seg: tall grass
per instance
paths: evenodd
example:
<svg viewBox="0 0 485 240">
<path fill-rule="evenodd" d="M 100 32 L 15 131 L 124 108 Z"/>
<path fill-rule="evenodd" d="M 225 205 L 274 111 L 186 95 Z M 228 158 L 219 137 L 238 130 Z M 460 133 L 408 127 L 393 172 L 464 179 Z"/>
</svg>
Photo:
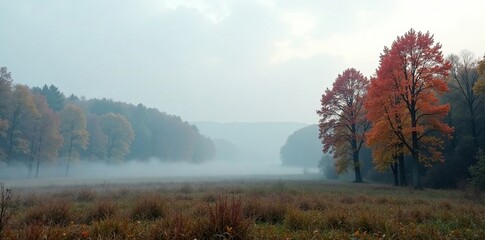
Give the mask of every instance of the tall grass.
<svg viewBox="0 0 485 240">
<path fill-rule="evenodd" d="M 232 182 L 197 185 L 191 182 L 191 191 L 182 190 L 183 184 L 163 184 L 146 186 L 126 185 L 103 186 L 102 192 L 94 186 L 89 188 L 59 189 L 51 187 L 40 189 L 21 189 L 19 204 L 14 204 L 15 214 L 11 216 L 1 236 L 5 240 L 22 239 L 217 239 L 485 239 L 485 205 L 478 201 L 465 199 L 460 191 L 445 191 L 427 190 L 423 192 L 391 187 L 383 187 L 370 184 L 360 185 L 338 185 L 301 181 L 240 183 Z"/>
</svg>

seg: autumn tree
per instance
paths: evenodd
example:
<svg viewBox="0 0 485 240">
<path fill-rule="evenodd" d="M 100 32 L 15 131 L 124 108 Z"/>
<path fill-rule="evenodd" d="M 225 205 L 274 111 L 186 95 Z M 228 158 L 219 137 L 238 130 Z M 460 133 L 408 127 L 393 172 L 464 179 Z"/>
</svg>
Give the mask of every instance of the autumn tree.
<svg viewBox="0 0 485 240">
<path fill-rule="evenodd" d="M 123 159 L 125 155 L 129 153 L 131 144 L 134 138 L 134 133 L 130 123 L 123 115 L 119 114 L 112 113 L 108 113 L 100 117 L 101 127 L 103 131 L 107 138 L 106 147 L 106 155 L 108 164 L 112 159 L 119 160 Z"/>
<path fill-rule="evenodd" d="M 299 167 L 306 168 L 314 168 L 318 166 L 318 162 L 322 159 L 322 145 L 318 138 L 318 125 L 314 124 L 300 129 L 291 134 L 287 139 L 285 143 L 280 150 L 280 158 L 283 165 Z"/>
<path fill-rule="evenodd" d="M 71 104 L 69 104 L 62 110 L 61 115 L 61 133 L 64 139 L 64 146 L 62 150 L 62 154 L 66 159 L 67 163 L 66 170 L 66 176 L 68 176 L 71 162 L 75 159 L 78 159 L 80 156 L 80 151 L 85 150 L 88 144 L 89 137 L 89 133 L 86 129 L 86 118 L 82 109 L 78 106 Z"/>
<path fill-rule="evenodd" d="M 5 157 L 5 149 L 7 146 L 5 145 L 6 141 L 8 126 L 8 119 L 7 119 L 9 103 L 11 92 L 11 87 L 12 81 L 11 74 L 6 67 L 1 67 L 0 70 L 0 114 L 0 160 L 3 160 Z"/>
<path fill-rule="evenodd" d="M 87 160 L 95 160 L 104 159 L 106 155 L 106 148 L 108 139 L 101 126 L 100 117 L 94 114 L 88 114 L 87 123 L 87 130 L 89 133 L 89 143 L 86 150 Z"/>
<path fill-rule="evenodd" d="M 365 112 L 363 105 L 366 96 L 369 80 L 363 76 L 360 72 L 353 68 L 346 70 L 335 79 L 331 90 L 327 88 L 321 99 L 321 109 L 316 112 L 321 118 L 319 122 L 319 137 L 323 144 L 323 152 L 332 152 L 338 173 L 346 172 L 349 168 L 353 167 L 355 174 L 355 182 L 363 182 L 360 169 L 359 153 L 364 141 L 364 135 L 369 127 L 369 123 L 365 116 Z"/>
<path fill-rule="evenodd" d="M 473 88 L 473 91 L 477 94 L 481 95 L 485 94 L 485 55 L 479 62 L 476 69 L 479 75 L 479 81 L 476 82 Z"/>
<path fill-rule="evenodd" d="M 6 156 L 7 164 L 10 164 L 13 153 L 27 153 L 29 145 L 28 141 L 25 137 L 25 128 L 24 123 L 37 112 L 33 96 L 28 87 L 21 85 L 15 85 L 10 99 L 9 106 L 8 114 L 7 147 Z"/>
<path fill-rule="evenodd" d="M 396 101 L 383 105 L 375 104 L 372 108 L 387 107 L 391 114 L 404 111 L 400 114 L 410 124 L 403 124 L 400 131 L 396 130 L 396 125 L 391 124 L 382 130 L 390 129 L 411 154 L 413 161 L 413 181 L 415 189 L 422 189 L 420 174 L 420 165 L 430 166 L 433 162 L 444 160 L 441 151 L 443 142 L 438 133 L 450 137 L 453 129 L 442 121 L 449 111 L 449 105 L 439 103 L 438 96 L 449 90 L 444 79 L 448 76 L 448 71 L 451 67 L 450 63 L 444 60 L 439 43 L 434 43 L 433 36 L 429 33 L 416 32 L 412 29 L 403 36 L 398 37 L 393 43 L 391 48 L 385 51 L 381 57 L 376 79 L 384 88 L 378 90 L 381 95 L 391 99 L 397 97 Z M 377 118 L 372 120 L 375 129 L 379 127 Z"/>
<path fill-rule="evenodd" d="M 34 97 L 37 111 L 37 117 L 29 124 L 32 131 L 29 135 L 31 136 L 30 147 L 30 155 L 29 174 L 31 177 L 32 171 L 32 165 L 36 162 L 36 177 L 38 177 L 40 164 L 43 161 L 55 161 L 58 156 L 58 151 L 64 142 L 59 130 L 60 126 L 60 120 L 58 115 L 54 113 L 43 96 L 39 95 Z"/>
<path fill-rule="evenodd" d="M 449 55 L 448 59 L 452 65 L 448 79 L 448 85 L 451 90 L 449 94 L 449 97 L 463 105 L 467 111 L 468 114 L 467 121 L 470 127 L 470 132 L 473 139 L 474 148 L 478 150 L 479 146 L 478 136 L 480 131 L 477 126 L 477 118 L 479 113 L 479 109 L 483 104 L 485 100 L 485 96 L 480 96 L 473 91 L 473 86 L 478 82 L 479 76 L 477 69 L 477 62 L 469 51 L 464 51 L 459 55 Z"/>
<path fill-rule="evenodd" d="M 373 161 L 375 168 L 379 171 L 385 171 L 390 167 L 394 177 L 394 185 L 407 186 L 406 172 L 404 156 L 408 152 L 400 140 L 398 136 L 403 135 L 403 130 L 410 125 L 409 119 L 406 115 L 405 106 L 401 102 L 400 97 L 397 92 L 393 92 L 392 86 L 383 84 L 384 82 L 372 77 L 370 84 L 367 97 L 365 102 L 365 106 L 367 110 L 367 119 L 372 122 L 372 127 L 366 135 L 366 143 L 372 150 Z M 389 50 L 385 48 L 385 53 Z M 390 94 L 381 94 L 385 92 Z"/>
</svg>

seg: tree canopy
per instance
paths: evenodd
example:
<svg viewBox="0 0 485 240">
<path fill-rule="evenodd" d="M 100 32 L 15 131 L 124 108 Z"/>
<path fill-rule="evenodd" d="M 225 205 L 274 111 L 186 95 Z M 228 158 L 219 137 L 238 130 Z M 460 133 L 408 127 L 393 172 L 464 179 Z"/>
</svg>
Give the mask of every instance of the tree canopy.
<svg viewBox="0 0 485 240">
<path fill-rule="evenodd" d="M 322 151 L 322 146 L 321 141 L 318 140 L 318 125 L 314 124 L 300 129 L 296 131 L 288 137 L 285 144 L 281 147 L 280 154 L 283 165 L 294 166 L 306 168 L 314 168 L 318 166 L 318 163 L 323 156 Z"/>
</svg>

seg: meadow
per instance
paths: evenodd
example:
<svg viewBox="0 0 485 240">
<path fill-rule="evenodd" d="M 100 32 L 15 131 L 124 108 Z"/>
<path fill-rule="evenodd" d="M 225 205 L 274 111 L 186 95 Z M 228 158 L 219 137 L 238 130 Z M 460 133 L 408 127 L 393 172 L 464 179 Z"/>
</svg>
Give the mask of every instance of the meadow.
<svg viewBox="0 0 485 240">
<path fill-rule="evenodd" d="M 109 183 L 63 186 L 56 185 L 44 186 L 18 186 L 7 192 L 4 188 L 0 223 L 1 239 L 203 239 L 485 239 L 485 205 L 478 193 L 465 190 L 433 190 L 415 191 L 411 189 L 370 183 L 358 184 L 319 180 L 269 180 L 231 179 L 191 182 L 165 182 Z M 10 201 L 4 201 L 7 195 L 12 195 Z"/>
</svg>

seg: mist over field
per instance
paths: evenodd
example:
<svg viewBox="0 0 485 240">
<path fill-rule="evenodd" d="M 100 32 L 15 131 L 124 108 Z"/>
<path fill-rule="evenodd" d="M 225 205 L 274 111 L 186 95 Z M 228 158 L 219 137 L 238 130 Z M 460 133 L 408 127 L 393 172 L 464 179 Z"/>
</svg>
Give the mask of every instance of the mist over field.
<svg viewBox="0 0 485 240">
<path fill-rule="evenodd" d="M 68 178 L 65 177 L 65 165 L 46 165 L 41 167 L 38 179 L 33 181 L 42 181 L 42 179 L 54 178 L 95 179 L 115 179 L 120 178 L 124 179 L 149 178 L 177 178 L 186 179 L 211 176 L 218 177 L 258 175 L 281 175 L 302 174 L 301 168 L 293 167 L 283 167 L 279 161 L 256 162 L 252 161 L 223 161 L 219 160 L 196 164 L 192 163 L 176 162 L 162 162 L 157 159 L 151 159 L 148 161 L 131 161 L 121 164 L 112 164 L 89 162 L 81 162 L 78 164 L 73 164 Z M 0 169 L 0 176 L 4 179 L 27 179 L 28 173 L 27 168 L 19 167 L 4 168 Z"/>
</svg>

